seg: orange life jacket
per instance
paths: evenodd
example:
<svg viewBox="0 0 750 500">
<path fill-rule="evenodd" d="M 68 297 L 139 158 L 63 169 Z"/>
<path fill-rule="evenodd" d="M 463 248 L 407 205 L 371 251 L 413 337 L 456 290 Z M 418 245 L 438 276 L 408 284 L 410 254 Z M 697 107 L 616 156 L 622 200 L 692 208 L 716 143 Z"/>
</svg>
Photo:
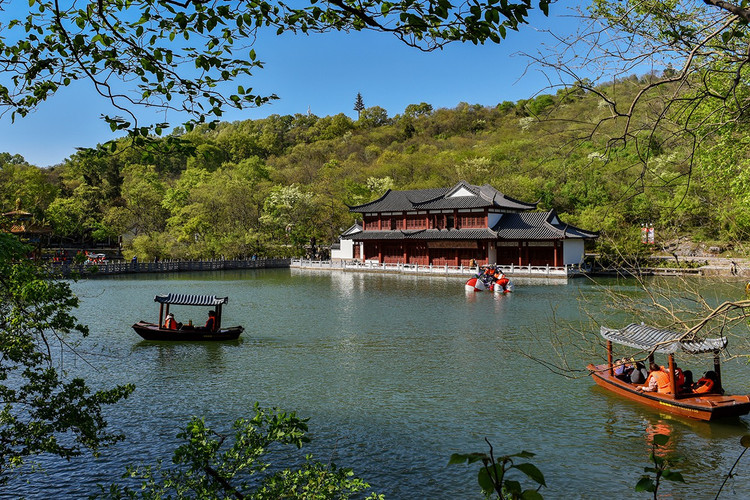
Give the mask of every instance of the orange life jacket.
<svg viewBox="0 0 750 500">
<path fill-rule="evenodd" d="M 714 381 L 709 378 L 703 377 L 698 380 L 698 385 L 693 392 L 698 393 L 706 393 L 711 392 L 714 386 Z"/>
<path fill-rule="evenodd" d="M 177 330 L 177 323 L 175 319 L 171 317 L 168 317 L 165 322 L 164 328 L 172 330 Z"/>
<path fill-rule="evenodd" d="M 209 316 L 209 317 L 204 327 L 210 331 L 215 331 L 216 321 L 214 316 Z"/>
<path fill-rule="evenodd" d="M 681 368 L 675 367 L 674 374 L 675 372 L 675 384 L 677 388 L 681 387 L 685 381 L 685 377 L 683 372 Z M 661 366 L 661 370 L 669 376 L 669 371 L 668 367 Z"/>
<path fill-rule="evenodd" d="M 660 370 L 656 371 L 652 371 L 649 375 L 649 379 L 645 382 L 648 386 L 652 377 L 657 381 L 658 393 L 668 393 L 670 389 L 670 383 L 668 374 L 663 371 Z"/>
</svg>

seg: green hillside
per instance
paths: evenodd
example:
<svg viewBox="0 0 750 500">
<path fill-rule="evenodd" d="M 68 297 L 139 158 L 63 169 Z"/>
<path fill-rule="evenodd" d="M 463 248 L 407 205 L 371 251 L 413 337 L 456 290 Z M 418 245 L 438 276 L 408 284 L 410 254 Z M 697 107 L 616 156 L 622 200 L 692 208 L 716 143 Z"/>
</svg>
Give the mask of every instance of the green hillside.
<svg viewBox="0 0 750 500">
<path fill-rule="evenodd" d="M 669 132 L 666 120 L 655 134 L 648 116 L 635 117 L 625 141 L 618 140 L 622 128 L 601 96 L 574 87 L 554 94 L 490 106 L 460 104 L 452 109 L 436 109 L 425 103 L 411 105 L 393 118 L 377 106 L 365 109 L 356 121 L 343 114 L 325 117 L 310 115 L 280 116 L 208 126 L 158 139 L 149 148 L 119 141 L 114 152 L 81 151 L 55 168 L 39 169 L 8 153 L 0 154 L 0 207 L 5 212 L 20 206 L 48 225 L 66 242 L 96 240 L 125 235 L 125 255 L 136 254 L 141 258 L 239 257 L 253 255 L 299 255 L 313 236 L 320 243 L 331 242 L 355 220 L 346 205 L 359 204 L 381 195 L 387 188 L 408 189 L 449 186 L 462 179 L 474 184 L 488 183 L 508 195 L 526 201 L 538 201 L 541 209 L 556 209 L 566 222 L 602 232 L 598 251 L 619 247 L 637 251 L 641 223 L 653 223 L 661 241 L 681 236 L 740 249 L 750 226 L 745 149 L 735 133 L 721 131 L 694 153 L 688 139 Z M 644 80 L 634 76 L 597 89 L 604 94 L 623 98 L 635 93 Z"/>
</svg>

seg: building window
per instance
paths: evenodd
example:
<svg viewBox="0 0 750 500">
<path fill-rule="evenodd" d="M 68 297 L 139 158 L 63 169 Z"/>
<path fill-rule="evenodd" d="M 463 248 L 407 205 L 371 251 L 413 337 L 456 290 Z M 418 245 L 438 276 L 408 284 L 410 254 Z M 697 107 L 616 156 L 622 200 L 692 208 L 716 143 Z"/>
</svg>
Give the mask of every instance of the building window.
<svg viewBox="0 0 750 500">
<path fill-rule="evenodd" d="M 425 228 L 425 221 L 424 217 L 409 217 L 406 221 L 406 229 L 421 229 Z"/>
<path fill-rule="evenodd" d="M 461 228 L 479 228 L 484 227 L 484 215 L 461 215 L 458 219 L 460 229 Z"/>
</svg>

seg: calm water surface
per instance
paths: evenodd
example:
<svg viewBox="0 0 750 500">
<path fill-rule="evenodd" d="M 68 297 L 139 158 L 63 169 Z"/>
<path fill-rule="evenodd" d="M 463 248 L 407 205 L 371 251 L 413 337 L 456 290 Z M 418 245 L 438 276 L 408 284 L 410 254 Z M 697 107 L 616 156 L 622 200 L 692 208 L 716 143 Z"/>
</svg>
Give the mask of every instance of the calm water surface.
<svg viewBox="0 0 750 500">
<path fill-rule="evenodd" d="M 80 348 L 89 364 L 77 360 L 75 368 L 94 384 L 135 383 L 134 396 L 108 411 L 111 425 L 127 434 L 127 441 L 105 451 L 101 458 L 47 464 L 48 475 L 29 485 L 16 486 L 7 493 L 42 498 L 83 497 L 120 475 L 126 463 L 168 461 L 177 442 L 175 436 L 193 415 L 203 416 L 216 429 L 226 429 L 234 419 L 250 415 L 255 401 L 310 417 L 312 443 L 308 450 L 318 459 L 350 467 L 388 499 L 481 499 L 476 482 L 476 466 L 446 465 L 453 452 L 487 451 L 485 437 L 493 444 L 496 455 L 527 450 L 537 454 L 533 460 L 547 480 L 546 498 L 634 498 L 633 488 L 648 461 L 648 439 L 657 432 L 673 434 L 672 451 L 689 457 L 682 467 L 687 487 L 664 486 L 670 498 L 713 498 L 722 480 L 741 450 L 738 439 L 750 431 L 747 417 L 731 423 L 710 424 L 669 417 L 598 390 L 588 377 L 571 380 L 555 374 L 518 353 L 519 348 L 547 358 L 552 357 L 552 318 L 578 318 L 578 295 L 597 296 L 600 292 L 584 279 L 566 285 L 518 284 L 513 295 L 495 297 L 489 294 L 465 294 L 462 279 L 390 276 L 289 270 L 267 270 L 91 279 L 73 285 L 83 304 L 77 316 L 91 327 L 91 335 Z M 156 321 L 159 313 L 152 296 L 165 292 L 204 293 L 230 296 L 223 318 L 224 325 L 241 324 L 247 329 L 238 343 L 151 343 L 140 340 L 130 325 L 140 319 Z M 747 365 L 731 362 L 724 367 L 725 385 L 735 392 L 750 392 Z M 722 496 L 744 498 L 750 494 L 750 463 L 744 463 Z M 205 311 L 200 308 L 175 307 L 178 321 L 204 322 Z M 579 355 L 574 367 L 583 368 L 588 360 Z"/>
</svg>

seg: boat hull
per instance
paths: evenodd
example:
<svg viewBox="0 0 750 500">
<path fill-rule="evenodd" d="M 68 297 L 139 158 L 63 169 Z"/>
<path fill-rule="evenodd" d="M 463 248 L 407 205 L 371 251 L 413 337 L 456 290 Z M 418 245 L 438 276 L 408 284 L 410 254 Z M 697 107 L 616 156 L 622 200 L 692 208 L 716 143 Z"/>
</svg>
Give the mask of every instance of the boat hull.
<svg viewBox="0 0 750 500">
<path fill-rule="evenodd" d="M 588 367 L 595 382 L 600 386 L 619 395 L 659 410 L 686 417 L 707 421 L 744 415 L 750 413 L 750 395 L 697 394 L 675 395 L 650 392 L 643 392 L 636 390 L 637 385 L 625 382 L 609 374 L 608 365 L 597 365 L 589 364 Z"/>
<path fill-rule="evenodd" d="M 486 290 L 486 286 L 483 281 L 477 278 L 470 278 L 465 285 L 465 289 L 468 291 L 473 291 L 478 292 Z"/>
<path fill-rule="evenodd" d="M 132 326 L 133 328 L 143 339 L 153 341 L 215 341 L 236 340 L 244 330 L 242 326 L 223 328 L 215 332 L 197 329 L 189 329 L 171 330 L 160 328 L 157 324 L 140 321 Z"/>
</svg>

